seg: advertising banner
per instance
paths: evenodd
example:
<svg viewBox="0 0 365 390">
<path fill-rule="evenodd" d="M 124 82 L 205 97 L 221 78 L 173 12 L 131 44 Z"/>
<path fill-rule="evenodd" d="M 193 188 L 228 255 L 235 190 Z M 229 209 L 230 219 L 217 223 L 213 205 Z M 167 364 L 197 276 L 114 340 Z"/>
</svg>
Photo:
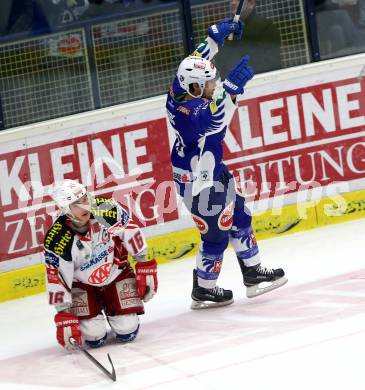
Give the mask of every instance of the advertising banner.
<svg viewBox="0 0 365 390">
<path fill-rule="evenodd" d="M 51 185 L 66 178 L 79 179 L 95 195 L 112 196 L 119 201 L 133 214 L 137 216 L 143 226 L 152 231 L 152 237 L 179 231 L 193 226 L 190 218 L 177 201 L 169 158 L 173 135 L 165 115 L 164 97 L 157 97 L 153 104 L 136 105 L 133 115 L 127 114 L 117 121 L 114 114 L 92 113 L 84 125 L 66 125 L 45 135 L 24 133 L 24 137 L 14 140 L 0 141 L 0 262 L 24 262 L 25 258 L 30 266 L 40 261 L 41 246 L 45 234 L 57 213 L 49 195 Z M 267 199 L 282 199 L 282 204 L 275 203 L 274 208 L 312 200 L 300 194 L 307 194 L 309 189 L 323 190 L 337 182 L 342 183 L 341 192 L 349 192 L 365 188 L 365 81 L 354 76 L 357 70 L 350 66 L 338 72 L 327 72 L 306 74 L 276 83 L 266 83 L 250 88 L 240 101 L 226 135 L 224 146 L 224 161 L 236 178 L 239 190 L 245 195 L 248 202 L 255 202 Z M 182 245 L 175 244 L 180 240 L 178 236 L 170 246 L 163 238 L 157 240 L 152 252 L 176 259 L 197 246 L 188 240 Z M 305 226 L 305 218 L 293 209 L 284 220 L 277 217 L 273 223 L 280 234 L 299 226 Z M 256 230 L 266 234 L 272 227 L 260 225 Z M 287 195 L 295 195 L 297 200 L 288 202 Z M 333 208 L 340 207 L 335 199 Z M 318 198 L 329 195 L 324 192 Z"/>
<path fill-rule="evenodd" d="M 170 149 L 165 118 L 160 118 L 117 128 L 108 129 L 108 123 L 102 123 L 102 131 L 95 133 L 87 132 L 79 137 L 73 129 L 56 135 L 63 140 L 53 141 L 51 136 L 48 143 L 0 154 L 0 168 L 2 179 L 0 183 L 1 220 L 0 227 L 0 255 L 2 261 L 31 255 L 40 251 L 44 236 L 58 212 L 48 193 L 53 183 L 67 178 L 78 179 L 95 195 L 112 196 L 141 221 L 142 226 L 149 226 L 178 219 L 174 189 L 171 181 L 172 171 L 169 162 Z"/>
<path fill-rule="evenodd" d="M 225 162 L 236 177 L 239 184 L 247 199 L 255 200 L 292 193 L 311 188 L 322 187 L 337 181 L 363 180 L 365 173 L 365 83 L 356 79 L 347 79 L 334 82 L 308 86 L 304 88 L 290 90 L 241 101 L 231 124 L 232 140 L 226 147 Z"/>
</svg>

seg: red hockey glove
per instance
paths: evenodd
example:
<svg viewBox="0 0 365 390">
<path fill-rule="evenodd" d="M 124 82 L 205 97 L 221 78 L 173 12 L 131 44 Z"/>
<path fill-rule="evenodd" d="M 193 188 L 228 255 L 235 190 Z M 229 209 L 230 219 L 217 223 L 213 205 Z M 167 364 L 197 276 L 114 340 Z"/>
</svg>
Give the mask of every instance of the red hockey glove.
<svg viewBox="0 0 365 390">
<path fill-rule="evenodd" d="M 81 335 L 80 324 L 78 318 L 74 314 L 65 312 L 60 312 L 56 314 L 54 319 L 57 329 L 56 337 L 59 344 L 67 349 L 72 349 L 74 348 L 71 342 L 70 343 L 70 338 L 72 338 L 81 346 Z"/>
<path fill-rule="evenodd" d="M 136 264 L 136 272 L 137 290 L 139 297 L 146 302 L 150 300 L 154 296 L 157 291 L 158 286 L 157 273 L 157 263 L 155 259 L 151 259 L 153 260 L 141 262 Z"/>
</svg>

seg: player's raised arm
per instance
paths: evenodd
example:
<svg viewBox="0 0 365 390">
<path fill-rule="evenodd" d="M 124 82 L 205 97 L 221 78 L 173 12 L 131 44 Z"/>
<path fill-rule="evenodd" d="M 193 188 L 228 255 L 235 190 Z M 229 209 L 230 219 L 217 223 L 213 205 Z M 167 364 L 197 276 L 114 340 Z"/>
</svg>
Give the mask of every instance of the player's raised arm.
<svg viewBox="0 0 365 390">
<path fill-rule="evenodd" d="M 219 48 L 223 46 L 225 39 L 227 39 L 230 34 L 233 34 L 234 39 L 241 39 L 243 32 L 243 23 L 240 21 L 235 21 L 232 19 L 224 19 L 224 20 L 213 25 L 208 28 L 208 36 L 195 50 L 192 54 L 194 56 L 200 56 L 211 61 L 218 52 Z"/>
<path fill-rule="evenodd" d="M 248 65 L 249 59 L 249 55 L 244 55 L 235 67 L 231 70 L 226 78 L 223 83 L 223 87 L 234 99 L 236 95 L 244 94 L 244 87 L 247 83 L 247 82 L 253 78 L 254 74 L 252 67 Z"/>
<path fill-rule="evenodd" d="M 241 39 L 242 37 L 244 24 L 240 21 L 235 21 L 232 19 L 225 19 L 222 21 L 213 25 L 208 28 L 208 37 L 200 44 L 199 44 L 190 57 L 199 57 L 211 61 L 218 52 L 219 48 L 223 46 L 225 39 L 227 39 L 229 35 L 233 33 L 234 39 Z M 169 92 L 171 96 L 179 98 L 186 93 L 186 88 L 181 87 L 181 83 L 185 81 L 181 78 L 175 77 Z M 190 70 L 194 70 L 193 66 Z"/>
</svg>

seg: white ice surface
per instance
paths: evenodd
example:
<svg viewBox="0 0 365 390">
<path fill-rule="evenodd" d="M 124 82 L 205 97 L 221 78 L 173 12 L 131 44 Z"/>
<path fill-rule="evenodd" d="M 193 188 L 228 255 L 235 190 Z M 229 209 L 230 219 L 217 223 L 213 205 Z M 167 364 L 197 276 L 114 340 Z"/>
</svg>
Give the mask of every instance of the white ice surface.
<svg viewBox="0 0 365 390">
<path fill-rule="evenodd" d="M 140 334 L 134 342 L 127 345 L 116 344 L 110 336 L 107 346 L 90 352 L 108 368 L 106 354 L 110 353 L 117 372 L 117 382 L 113 383 L 78 352 L 69 354 L 56 344 L 53 320 L 54 310 L 47 304 L 45 294 L 0 304 L 0 389 L 73 389 L 168 390 L 224 390 L 228 389 L 329 390 L 365 390 L 365 382 L 363 372 L 365 348 L 365 219 L 260 242 L 263 265 L 284 267 L 290 282 L 280 289 L 257 298 L 247 300 L 236 260 L 232 251 L 227 251 L 218 285 L 234 290 L 235 304 L 223 308 L 195 311 L 189 310 L 194 259 L 182 260 L 159 267 L 159 293 L 146 307 L 146 314 L 142 316 Z"/>
</svg>

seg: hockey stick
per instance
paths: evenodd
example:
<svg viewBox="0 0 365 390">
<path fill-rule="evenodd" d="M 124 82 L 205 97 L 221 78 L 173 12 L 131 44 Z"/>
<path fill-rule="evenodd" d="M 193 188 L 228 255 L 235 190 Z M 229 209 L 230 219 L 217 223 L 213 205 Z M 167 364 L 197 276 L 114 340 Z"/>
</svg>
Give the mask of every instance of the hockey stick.
<svg viewBox="0 0 365 390">
<path fill-rule="evenodd" d="M 244 0 L 240 0 L 239 4 L 238 5 L 234 16 L 233 21 L 237 23 L 239 21 L 241 13 L 242 13 L 244 2 Z M 228 40 L 233 40 L 234 34 L 232 33 L 228 36 Z"/>
<path fill-rule="evenodd" d="M 112 372 L 110 372 L 98 361 L 86 350 L 76 342 L 76 340 L 70 337 L 70 341 L 73 346 L 81 352 L 93 363 L 105 373 L 108 377 L 114 381 L 116 381 L 116 373 L 111 359 L 109 354 L 107 354 L 108 359 L 112 367 Z"/>
</svg>

